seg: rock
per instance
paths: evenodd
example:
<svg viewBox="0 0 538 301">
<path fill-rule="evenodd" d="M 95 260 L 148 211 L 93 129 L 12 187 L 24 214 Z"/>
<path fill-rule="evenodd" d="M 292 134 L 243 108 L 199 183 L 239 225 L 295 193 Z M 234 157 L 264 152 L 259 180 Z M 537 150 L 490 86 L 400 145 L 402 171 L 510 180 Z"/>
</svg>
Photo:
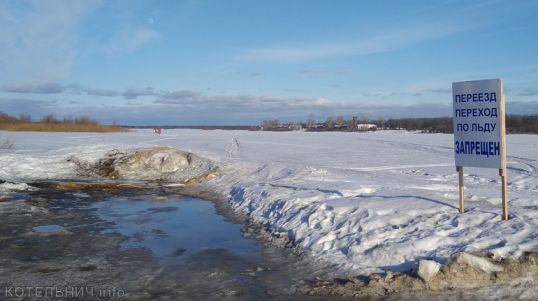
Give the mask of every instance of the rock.
<svg viewBox="0 0 538 301">
<path fill-rule="evenodd" d="M 439 272 L 441 265 L 441 264 L 435 261 L 429 260 L 421 260 L 420 259 L 417 273 L 419 277 L 420 278 L 424 281 L 427 282 L 431 279 Z"/>
</svg>

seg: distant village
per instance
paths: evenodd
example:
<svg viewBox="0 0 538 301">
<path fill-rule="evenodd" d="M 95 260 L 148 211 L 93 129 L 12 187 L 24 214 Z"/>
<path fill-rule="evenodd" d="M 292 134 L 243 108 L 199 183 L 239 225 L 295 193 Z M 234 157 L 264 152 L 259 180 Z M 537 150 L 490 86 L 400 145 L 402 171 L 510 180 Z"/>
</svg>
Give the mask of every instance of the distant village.
<svg viewBox="0 0 538 301">
<path fill-rule="evenodd" d="M 453 121 L 451 117 L 417 118 L 412 118 L 386 119 L 380 118 L 372 120 L 354 117 L 347 119 L 342 116 L 335 117 L 329 117 L 323 122 L 312 120 L 305 122 L 281 122 L 278 120 L 265 120 L 259 126 L 249 125 L 224 125 L 168 126 L 159 125 L 151 126 L 140 126 L 126 125 L 125 128 L 151 128 L 172 129 L 176 128 L 191 129 L 216 130 L 238 130 L 261 131 L 280 131 L 278 132 L 293 131 L 326 132 L 370 132 L 380 130 L 399 130 L 416 131 L 424 133 L 453 133 Z M 538 115 L 506 115 L 507 133 L 527 134 L 538 134 Z M 6 122 L 15 117 L 4 116 L 0 113 L 0 128 L 3 120 Z"/>
<path fill-rule="evenodd" d="M 304 123 L 282 123 L 277 120 L 265 120 L 260 126 L 259 130 L 266 131 L 301 131 L 301 130 L 314 132 L 327 131 L 363 132 L 370 131 L 376 131 L 379 127 L 375 124 L 370 123 L 364 118 L 360 122 L 356 116 L 349 120 L 347 120 L 342 116 L 335 117 L 337 118 L 330 117 L 324 122 L 318 122 L 311 120 Z"/>
<path fill-rule="evenodd" d="M 365 118 L 358 119 L 356 116 L 348 120 L 342 116 L 335 117 L 330 117 L 324 122 L 319 122 L 312 120 L 297 123 L 289 122 L 280 122 L 277 120 L 264 120 L 260 126 L 247 128 L 250 130 L 259 131 L 300 131 L 323 132 L 327 131 L 344 132 L 366 132 L 380 130 L 398 130 L 417 131 L 425 133 L 453 133 L 453 121 L 451 117 L 417 118 L 383 119 L 369 120 Z M 538 115 L 516 115 L 510 114 L 506 116 L 507 133 L 522 133 L 538 134 Z"/>
</svg>

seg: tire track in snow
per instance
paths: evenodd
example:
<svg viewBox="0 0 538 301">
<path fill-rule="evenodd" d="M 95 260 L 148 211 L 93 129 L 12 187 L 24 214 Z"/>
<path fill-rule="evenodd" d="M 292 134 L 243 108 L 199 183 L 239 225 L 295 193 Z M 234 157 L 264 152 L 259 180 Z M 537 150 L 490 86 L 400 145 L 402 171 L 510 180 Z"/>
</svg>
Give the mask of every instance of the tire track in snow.
<svg viewBox="0 0 538 301">
<path fill-rule="evenodd" d="M 346 170 L 361 171 L 367 172 L 370 171 L 380 171 L 398 169 L 416 168 L 437 167 L 447 167 L 452 166 L 455 164 L 453 163 L 441 163 L 437 164 L 433 164 L 405 165 L 387 166 L 365 167 L 354 167 L 342 168 Z"/>
<path fill-rule="evenodd" d="M 340 191 L 336 190 L 329 190 L 317 188 L 316 189 L 312 189 L 299 187 L 288 185 L 277 184 L 269 183 L 260 183 L 261 185 L 265 185 L 270 186 L 276 188 L 283 188 L 290 189 L 296 191 L 317 191 L 321 192 L 325 194 L 331 194 L 336 195 L 341 197 L 345 197 L 344 196 Z"/>
</svg>

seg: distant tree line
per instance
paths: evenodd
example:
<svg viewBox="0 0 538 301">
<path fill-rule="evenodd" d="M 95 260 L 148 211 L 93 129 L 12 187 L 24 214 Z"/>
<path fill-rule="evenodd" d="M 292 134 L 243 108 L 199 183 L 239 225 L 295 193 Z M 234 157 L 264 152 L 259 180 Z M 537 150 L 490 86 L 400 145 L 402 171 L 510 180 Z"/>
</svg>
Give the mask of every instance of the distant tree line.
<svg viewBox="0 0 538 301">
<path fill-rule="evenodd" d="M 508 133 L 538 133 L 538 115 L 507 115 L 506 121 L 507 129 Z"/>
<path fill-rule="evenodd" d="M 453 122 L 451 117 L 440 117 L 438 118 L 412 118 L 390 119 L 387 120 L 381 119 L 372 122 L 382 129 L 395 130 L 422 131 L 432 133 L 453 133 Z"/>
<path fill-rule="evenodd" d="M 38 120 L 33 121 L 30 115 L 22 114 L 18 117 L 12 116 L 5 113 L 0 112 L 0 124 L 4 124 L 9 123 L 13 124 L 30 123 L 58 124 L 80 124 L 95 125 L 100 124 L 96 120 L 85 116 L 80 117 L 76 118 L 68 118 L 58 119 L 52 114 L 47 115 Z"/>
<path fill-rule="evenodd" d="M 59 119 L 51 114 L 45 116 L 40 119 L 33 121 L 30 115 L 22 114 L 18 117 L 12 116 L 2 112 L 0 112 L 0 130 L 15 131 L 46 131 L 69 132 L 111 132 L 124 131 L 126 130 L 116 125 L 108 126 L 101 125 L 94 119 L 85 116 L 74 118 L 67 118 Z"/>
<path fill-rule="evenodd" d="M 291 123 L 283 123 L 277 120 L 265 120 L 260 127 L 261 130 L 274 131 L 290 131 L 295 130 L 318 131 L 370 131 L 378 129 L 395 130 L 420 131 L 430 133 L 453 133 L 453 121 L 451 117 L 423 118 L 411 118 L 385 119 L 381 118 L 374 120 L 370 120 L 363 118 L 359 120 L 355 117 L 347 120 L 341 116 L 335 117 L 329 117 L 325 122 L 318 122 L 314 120 L 308 120 L 307 122 Z M 506 119 L 507 133 L 521 133 L 538 134 L 538 115 L 507 115 Z"/>
<path fill-rule="evenodd" d="M 259 130 L 259 127 L 250 125 L 167 125 L 122 125 L 123 127 L 133 129 L 146 129 L 150 128 L 173 129 L 191 129 L 212 130 L 245 130 L 254 131 Z"/>
<path fill-rule="evenodd" d="M 381 120 L 371 121 L 380 128 L 393 130 L 400 129 L 412 131 L 421 131 L 435 133 L 453 133 L 453 122 L 451 117 L 441 117 L 437 118 L 409 118 Z M 538 115 L 515 115 L 511 114 L 506 116 L 506 125 L 508 133 L 527 133 L 538 134 Z"/>
</svg>

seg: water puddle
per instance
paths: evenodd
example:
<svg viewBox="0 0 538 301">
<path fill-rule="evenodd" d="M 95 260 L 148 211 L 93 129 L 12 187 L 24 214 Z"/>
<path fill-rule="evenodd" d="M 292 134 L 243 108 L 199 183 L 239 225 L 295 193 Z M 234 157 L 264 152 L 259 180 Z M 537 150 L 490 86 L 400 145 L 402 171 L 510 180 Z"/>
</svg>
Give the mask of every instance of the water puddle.
<svg viewBox="0 0 538 301">
<path fill-rule="evenodd" d="M 179 195 L 176 188 L 157 187 L 153 190 L 111 192 L 97 191 L 61 192 L 44 186 L 37 191 L 4 195 L 0 207 L 0 289 L 13 290 L 19 287 L 53 287 L 61 290 L 66 289 L 95 288 L 95 291 L 116 292 L 120 290 L 128 300 L 344 300 L 337 297 L 326 298 L 297 295 L 297 287 L 303 287 L 314 277 L 325 274 L 306 256 L 297 254 L 290 249 L 277 248 L 243 236 L 243 224 L 238 223 L 233 215 L 217 210 L 213 202 Z M 36 296 L 24 295 L 30 299 Z"/>
<path fill-rule="evenodd" d="M 33 232 L 41 234 L 58 234 L 65 233 L 67 232 L 65 228 L 61 226 L 57 225 L 44 225 L 42 226 L 37 226 L 32 228 Z"/>
<path fill-rule="evenodd" d="M 108 233 L 116 232 L 126 237 L 121 246 L 122 251 L 135 248 L 141 248 L 149 250 L 155 255 L 162 258 L 179 257 L 184 258 L 205 250 L 216 249 L 225 249 L 231 252 L 243 255 L 255 256 L 261 254 L 261 246 L 257 241 L 243 238 L 241 231 L 242 226 L 225 220 L 222 216 L 217 214 L 213 202 L 185 197 L 161 200 L 151 196 L 146 196 L 142 199 L 138 198 L 112 197 L 99 202 L 91 207 L 98 209 L 96 213 L 99 218 L 113 223 L 114 227 L 103 232 Z"/>
</svg>

